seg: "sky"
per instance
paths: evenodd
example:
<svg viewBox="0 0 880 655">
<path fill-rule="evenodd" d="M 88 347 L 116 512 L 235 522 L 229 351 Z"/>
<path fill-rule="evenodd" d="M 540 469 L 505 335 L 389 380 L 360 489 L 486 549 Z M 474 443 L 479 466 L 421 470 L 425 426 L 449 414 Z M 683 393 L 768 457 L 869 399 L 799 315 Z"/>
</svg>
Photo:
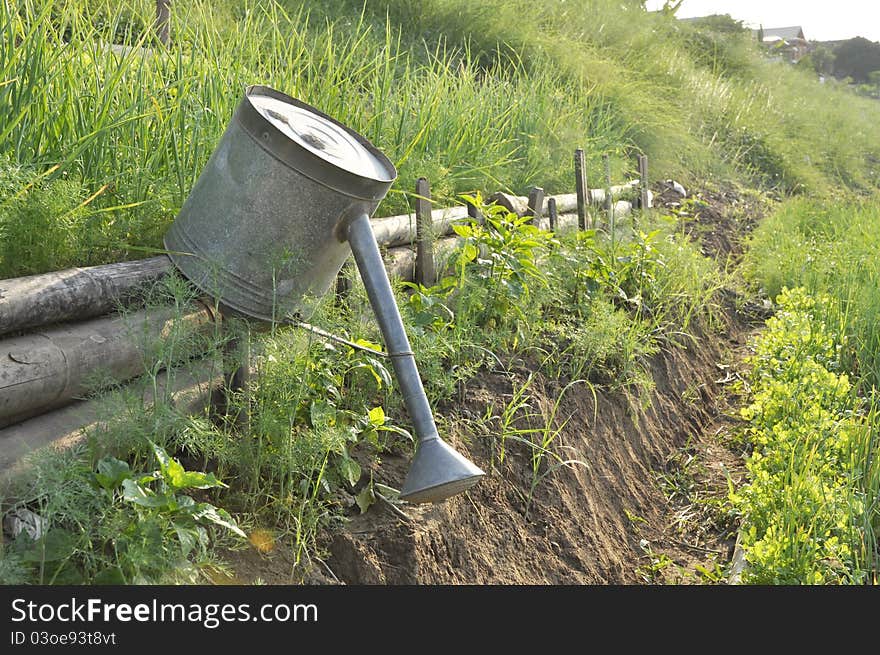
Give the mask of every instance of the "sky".
<svg viewBox="0 0 880 655">
<path fill-rule="evenodd" d="M 682 18 L 720 14 L 729 14 L 749 27 L 756 28 L 762 23 L 765 28 L 782 27 L 797 25 L 802 26 L 806 39 L 820 41 L 844 39 L 861 36 L 873 41 L 880 41 L 880 0 L 685 0 L 675 16 Z M 647 10 L 657 10 L 663 6 L 664 0 L 646 0 Z"/>
</svg>

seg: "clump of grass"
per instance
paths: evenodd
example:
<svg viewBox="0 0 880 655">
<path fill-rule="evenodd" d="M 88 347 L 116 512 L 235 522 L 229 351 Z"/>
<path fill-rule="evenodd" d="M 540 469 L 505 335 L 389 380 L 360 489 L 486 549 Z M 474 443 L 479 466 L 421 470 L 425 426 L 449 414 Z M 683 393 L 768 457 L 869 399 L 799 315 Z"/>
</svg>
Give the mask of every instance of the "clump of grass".
<svg viewBox="0 0 880 655">
<path fill-rule="evenodd" d="M 842 361 L 865 390 L 880 384 L 880 326 L 876 320 L 880 311 L 880 268 L 875 255 L 880 245 L 880 212 L 871 201 L 795 199 L 785 203 L 755 231 L 746 260 L 746 272 L 749 279 L 770 297 L 775 297 L 784 286 L 803 286 L 814 293 L 823 293 L 839 299 L 833 329 L 849 336 L 848 346 L 841 354 Z"/>
</svg>

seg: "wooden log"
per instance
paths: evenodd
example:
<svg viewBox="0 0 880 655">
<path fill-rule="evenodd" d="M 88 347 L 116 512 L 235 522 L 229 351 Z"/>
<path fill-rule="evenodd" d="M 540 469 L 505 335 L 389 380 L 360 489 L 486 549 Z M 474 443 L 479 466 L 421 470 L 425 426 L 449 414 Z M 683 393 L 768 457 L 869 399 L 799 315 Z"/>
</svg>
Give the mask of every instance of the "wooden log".
<svg viewBox="0 0 880 655">
<path fill-rule="evenodd" d="M 501 192 L 496 192 L 487 198 L 488 202 L 497 204 L 521 216 L 526 214 L 528 210 L 528 197 L 509 194 Z M 561 213 L 577 212 L 577 193 L 559 194 L 545 197 L 542 209 L 542 215 L 546 215 L 547 209 L 547 203 L 550 197 L 555 199 L 557 206 L 557 211 Z M 612 200 L 616 200 L 622 195 L 629 193 L 639 185 L 639 180 L 632 180 L 620 185 L 611 186 L 611 194 Z M 589 198 L 594 206 L 606 207 L 606 191 L 602 189 L 589 189 Z"/>
<path fill-rule="evenodd" d="M 521 216 L 527 212 L 528 208 L 528 198 L 500 192 L 496 192 L 487 198 L 487 203 L 498 205 L 511 212 Z"/>
<path fill-rule="evenodd" d="M 87 432 L 99 428 L 107 416 L 107 404 L 100 399 L 73 402 L 66 406 L 4 428 L 0 429 L 0 494 L 5 495 L 6 485 L 27 471 L 27 465 L 23 458 L 35 450 L 46 447 L 59 448 L 68 448 L 82 442 Z M 159 398 L 166 399 L 183 413 L 193 415 L 208 412 L 212 393 L 223 385 L 220 363 L 210 358 L 204 358 L 174 369 L 171 375 L 166 370 L 157 374 L 155 387 L 151 384 L 145 385 L 142 394 L 142 402 L 146 408 L 155 402 L 154 391 L 158 393 Z"/>
<path fill-rule="evenodd" d="M 0 342 L 0 426 L 11 424 L 69 403 L 92 392 L 100 375 L 105 380 L 123 381 L 144 373 L 146 367 L 156 364 L 156 354 L 149 351 L 158 341 L 169 338 L 176 329 L 198 331 L 208 326 L 213 329 L 214 315 L 207 306 L 177 318 L 173 309 L 142 311 L 129 316 L 95 319 L 78 324 L 62 325 L 51 329 L 11 338 Z"/>
<path fill-rule="evenodd" d="M 416 251 L 409 247 L 401 247 L 386 251 L 384 259 L 387 273 L 391 279 L 398 279 L 410 282 L 415 280 Z M 449 261 L 452 254 L 461 242 L 460 237 L 448 237 L 435 241 L 434 248 L 435 264 L 438 275 L 449 273 Z"/>
<path fill-rule="evenodd" d="M 430 287 L 437 283 L 433 247 L 434 236 L 431 215 L 430 186 L 427 179 L 423 177 L 418 179 L 416 186 L 416 194 L 415 205 L 417 236 L 415 282 L 423 286 Z"/>
<path fill-rule="evenodd" d="M 173 264 L 165 255 L 148 259 L 84 268 L 74 268 L 61 271 L 4 280 L 0 280 L 0 335 L 8 333 L 70 320 L 81 320 L 108 313 L 137 296 L 144 287 L 155 282 L 172 270 Z"/>
<path fill-rule="evenodd" d="M 417 236 L 415 213 L 381 218 L 372 218 L 371 222 L 377 243 L 382 246 L 392 247 L 415 244 Z M 444 235 L 452 233 L 452 225 L 468 217 L 468 209 L 464 205 L 447 208 L 435 209 L 430 213 L 435 235 Z"/>
</svg>

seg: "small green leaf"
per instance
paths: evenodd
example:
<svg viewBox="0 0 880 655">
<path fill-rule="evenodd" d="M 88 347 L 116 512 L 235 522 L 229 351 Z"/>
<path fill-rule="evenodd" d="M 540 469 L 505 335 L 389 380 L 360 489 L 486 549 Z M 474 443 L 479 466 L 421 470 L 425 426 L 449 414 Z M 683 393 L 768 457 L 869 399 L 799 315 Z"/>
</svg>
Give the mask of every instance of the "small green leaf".
<svg viewBox="0 0 880 655">
<path fill-rule="evenodd" d="M 183 488 L 179 483 L 186 472 L 181 464 L 177 460 L 168 457 L 162 470 L 162 474 L 165 481 L 174 491 Z"/>
<path fill-rule="evenodd" d="M 111 457 L 105 457 L 98 462 L 95 476 L 96 480 L 100 486 L 107 490 L 111 490 L 116 488 L 126 479 L 131 477 L 132 473 L 128 463 Z"/>
<path fill-rule="evenodd" d="M 218 480 L 213 473 L 207 473 L 191 471 L 185 471 L 180 466 L 180 471 L 175 473 L 172 481 L 172 485 L 175 490 L 190 489 L 192 488 L 199 489 L 218 488 L 217 487 L 225 488 L 227 485 Z"/>
<path fill-rule="evenodd" d="M 346 481 L 352 486 L 357 483 L 361 476 L 361 468 L 357 461 L 353 460 L 345 454 L 340 459 L 337 465 L 337 469 Z"/>
<path fill-rule="evenodd" d="M 355 498 L 361 514 L 364 514 L 375 501 L 376 499 L 375 495 L 373 491 L 372 485 L 367 485 Z"/>
<path fill-rule="evenodd" d="M 228 529 L 237 535 L 247 539 L 247 536 L 237 525 L 235 521 L 227 511 L 216 507 L 208 503 L 202 503 L 197 505 L 191 514 L 194 519 L 199 520 L 205 520 Z"/>
<path fill-rule="evenodd" d="M 414 442 L 414 438 L 410 432 L 400 427 L 392 425 L 384 425 L 378 428 L 380 430 L 394 433 L 402 437 L 411 442 Z"/>
<path fill-rule="evenodd" d="M 167 467 L 171 459 L 164 448 L 155 443 L 150 440 L 150 444 L 153 450 L 155 456 L 158 461 L 163 477 Z"/>
<path fill-rule="evenodd" d="M 383 347 L 380 345 L 369 341 L 364 339 L 357 339 L 354 343 L 360 346 L 381 352 L 383 352 Z"/>
<path fill-rule="evenodd" d="M 392 380 L 391 375 L 386 366 L 373 357 L 367 357 L 366 361 L 372 368 L 373 375 L 378 375 L 381 380 L 379 387 L 381 390 L 383 383 L 386 388 L 392 388 Z"/>
<path fill-rule="evenodd" d="M 173 525 L 174 529 L 180 543 L 182 554 L 185 556 L 194 550 L 198 542 L 198 531 L 192 527 L 182 525 L 178 522 L 174 522 Z"/>
<path fill-rule="evenodd" d="M 400 491 L 396 489 L 380 483 L 376 482 L 373 486 L 375 487 L 375 492 L 382 494 L 385 498 L 391 501 L 396 501 L 399 497 Z"/>
<path fill-rule="evenodd" d="M 384 425 L 386 419 L 385 415 L 384 410 L 381 406 L 369 410 L 369 422 L 374 426 L 380 426 Z"/>
<path fill-rule="evenodd" d="M 171 500 L 166 494 L 157 494 L 143 487 L 137 482 L 131 479 L 127 479 L 122 482 L 123 490 L 123 499 L 139 506 L 157 508 L 169 506 Z"/>
</svg>

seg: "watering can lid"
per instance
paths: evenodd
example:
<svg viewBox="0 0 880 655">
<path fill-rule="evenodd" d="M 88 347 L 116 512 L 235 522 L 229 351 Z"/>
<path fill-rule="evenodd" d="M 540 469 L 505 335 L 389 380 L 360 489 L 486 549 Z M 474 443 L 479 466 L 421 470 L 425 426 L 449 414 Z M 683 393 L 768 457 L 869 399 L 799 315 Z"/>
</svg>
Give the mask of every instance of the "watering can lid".
<svg viewBox="0 0 880 655">
<path fill-rule="evenodd" d="M 364 138 L 349 128 L 305 103 L 265 86 L 250 86 L 238 113 L 240 122 L 256 140 L 291 167 L 308 176 L 343 192 L 362 197 L 383 197 L 387 188 L 396 178 L 396 169 L 388 158 Z"/>
</svg>

